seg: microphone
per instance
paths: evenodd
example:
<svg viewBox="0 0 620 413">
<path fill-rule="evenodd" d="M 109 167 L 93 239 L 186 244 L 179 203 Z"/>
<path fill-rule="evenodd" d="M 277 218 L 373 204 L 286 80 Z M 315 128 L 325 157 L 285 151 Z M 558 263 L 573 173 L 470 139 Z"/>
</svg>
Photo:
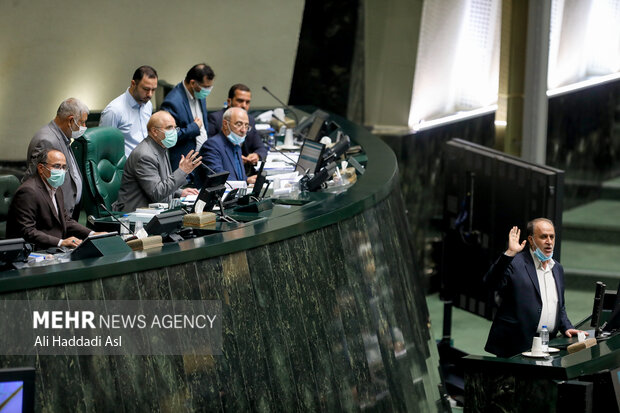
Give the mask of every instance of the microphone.
<svg viewBox="0 0 620 413">
<path fill-rule="evenodd" d="M 264 90 L 283 106 L 290 111 L 293 115 L 295 119 L 296 123 L 296 125 L 299 125 L 299 119 L 297 115 L 290 106 L 285 103 L 272 93 L 266 86 L 262 86 L 263 91 Z"/>
<path fill-rule="evenodd" d="M 350 146 L 350 138 L 345 134 L 342 139 L 341 139 L 332 147 L 328 149 L 323 157 L 323 162 L 326 164 L 337 159 L 338 158 L 347 151 Z"/>
<path fill-rule="evenodd" d="M 295 161 L 284 153 L 284 152 L 278 149 L 277 148 L 277 147 L 271 145 L 267 142 L 265 142 L 265 145 L 271 149 L 279 153 L 289 160 L 291 163 L 291 164 L 296 166 L 298 162 Z"/>
<path fill-rule="evenodd" d="M 98 205 L 103 208 L 109 215 L 112 219 L 119 223 L 122 227 L 126 228 L 132 235 L 136 239 L 138 238 L 134 231 L 130 230 L 132 229 L 120 220 L 110 211 L 107 208 L 102 202 Z"/>
</svg>

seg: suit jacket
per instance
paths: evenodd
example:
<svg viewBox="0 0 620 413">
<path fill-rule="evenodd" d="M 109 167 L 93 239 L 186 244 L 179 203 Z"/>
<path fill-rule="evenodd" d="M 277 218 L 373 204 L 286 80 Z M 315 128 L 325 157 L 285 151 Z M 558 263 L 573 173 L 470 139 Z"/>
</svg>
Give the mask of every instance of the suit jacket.
<svg viewBox="0 0 620 413">
<path fill-rule="evenodd" d="M 234 145 L 224 136 L 220 132 L 218 134 L 208 139 L 203 145 L 200 150 L 200 154 L 203 158 L 203 162 L 216 173 L 227 171 L 230 173 L 228 180 L 246 181 L 247 177 L 243 168 L 243 163 L 241 157 L 241 151 L 239 147 Z M 241 166 L 241 175 L 237 175 L 234 156 L 237 156 Z M 198 175 L 200 188 L 204 179 L 204 169 L 201 167 L 202 171 Z"/>
<path fill-rule="evenodd" d="M 137 145 L 131 153 L 125 164 L 117 201 L 113 204 L 113 208 L 118 211 L 133 212 L 139 207 L 146 207 L 149 203 L 162 202 L 170 202 L 175 194 L 180 194 L 179 188 L 186 182 L 187 174 L 178 168 L 172 171 L 168 155 L 168 150 L 160 145 L 149 136 Z"/>
<path fill-rule="evenodd" d="M 503 254 L 492 266 L 484 278 L 485 285 L 493 290 L 498 292 L 502 300 L 491 327 L 486 345 L 485 350 L 500 357 L 509 357 L 530 349 L 533 337 L 536 336 L 542 309 L 542 300 L 534 261 L 527 247 L 513 258 Z M 558 312 L 556 317 L 555 330 L 550 332 L 550 338 L 555 336 L 558 330 L 563 333 L 569 329 L 574 328 L 568 319 L 565 309 L 564 292 L 564 276 L 563 269 L 560 263 L 556 261 L 552 271 L 558 293 Z"/>
<path fill-rule="evenodd" d="M 75 157 L 64 134 L 52 119 L 50 123 L 42 127 L 33 137 L 29 145 L 27 154 L 28 164 L 28 168 L 22 180 L 23 183 L 32 176 L 38 176 L 36 159 L 39 154 L 45 150 L 52 149 L 61 151 L 65 156 L 68 168 L 68 172 L 65 177 L 65 181 L 61 187 L 64 195 L 64 207 L 71 217 L 77 203 L 78 189 L 81 191 L 83 182 L 80 171 L 72 166 L 77 164 Z"/>
<path fill-rule="evenodd" d="M 62 188 L 57 189 L 55 196 L 58 209 L 58 214 L 54 207 L 45 183 L 38 174 L 29 178 L 20 185 L 10 205 L 7 223 L 7 238 L 23 238 L 28 242 L 35 244 L 35 249 L 40 249 L 57 246 L 60 240 L 72 236 L 82 239 L 88 236 L 91 230 L 73 220 L 62 207 L 64 200 Z"/>
<path fill-rule="evenodd" d="M 180 130 L 177 137 L 177 142 L 175 146 L 169 149 L 170 163 L 173 170 L 177 169 L 182 155 L 186 155 L 191 150 L 196 150 L 196 137 L 200 135 L 200 129 L 194 121 L 189 103 L 183 82 L 181 82 L 172 89 L 165 98 L 161 105 L 161 109 L 165 110 L 171 114 Z M 205 129 L 207 129 L 207 112 L 205 99 L 199 100 Z"/>
<path fill-rule="evenodd" d="M 248 114 L 249 122 L 252 128 L 247 134 L 246 138 L 242 146 L 242 152 L 245 157 L 252 153 L 258 154 L 262 162 L 266 159 L 268 151 L 260 135 L 255 127 L 255 118 Z M 221 131 L 223 116 L 226 109 L 224 109 L 210 113 L 208 116 L 208 136 L 214 136 Z"/>
</svg>

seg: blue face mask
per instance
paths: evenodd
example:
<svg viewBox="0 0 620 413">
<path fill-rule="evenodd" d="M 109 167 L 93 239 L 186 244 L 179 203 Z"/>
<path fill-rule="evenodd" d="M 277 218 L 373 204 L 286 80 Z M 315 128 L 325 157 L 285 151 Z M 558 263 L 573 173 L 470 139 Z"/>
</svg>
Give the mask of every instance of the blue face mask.
<svg viewBox="0 0 620 413">
<path fill-rule="evenodd" d="M 170 148 L 176 145 L 177 141 L 177 131 L 175 127 L 174 129 L 170 130 L 164 130 L 165 136 L 166 137 L 162 140 L 162 144 L 167 148 Z"/>
<path fill-rule="evenodd" d="M 240 136 L 233 132 L 233 131 L 229 131 L 231 132 L 226 136 L 233 145 L 241 146 L 245 140 L 245 136 Z"/>
<path fill-rule="evenodd" d="M 212 87 L 205 88 L 201 87 L 201 89 L 199 92 L 195 92 L 194 90 L 194 97 L 197 99 L 205 99 L 210 93 L 212 89 Z"/>
<path fill-rule="evenodd" d="M 66 171 L 61 169 L 50 169 L 46 167 L 50 172 L 52 174 L 46 179 L 49 185 L 53 188 L 57 188 L 61 186 L 64 182 Z"/>
<path fill-rule="evenodd" d="M 534 250 L 534 254 L 542 263 L 551 259 L 553 255 L 553 251 L 549 256 L 547 256 L 537 247 L 535 251 Z"/>
</svg>

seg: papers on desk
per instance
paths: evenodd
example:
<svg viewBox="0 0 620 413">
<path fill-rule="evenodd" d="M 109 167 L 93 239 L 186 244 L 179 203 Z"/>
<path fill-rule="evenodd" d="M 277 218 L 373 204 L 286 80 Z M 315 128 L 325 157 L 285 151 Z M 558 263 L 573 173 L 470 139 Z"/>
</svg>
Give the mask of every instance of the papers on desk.
<svg viewBox="0 0 620 413">
<path fill-rule="evenodd" d="M 299 152 L 291 152 L 286 154 L 286 156 L 280 153 L 276 152 L 269 152 L 267 158 L 266 163 L 264 169 L 267 173 L 267 175 L 273 175 L 285 173 L 289 173 L 295 170 L 295 166 L 294 161 L 296 163 L 299 157 Z"/>
</svg>

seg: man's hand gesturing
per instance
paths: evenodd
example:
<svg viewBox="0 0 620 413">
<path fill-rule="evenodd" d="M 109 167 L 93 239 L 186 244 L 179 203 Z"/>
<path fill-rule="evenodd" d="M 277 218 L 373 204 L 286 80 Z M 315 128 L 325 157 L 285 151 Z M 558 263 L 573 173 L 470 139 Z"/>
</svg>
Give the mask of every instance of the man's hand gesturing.
<svg viewBox="0 0 620 413">
<path fill-rule="evenodd" d="M 505 253 L 507 255 L 513 257 L 524 249 L 527 241 L 525 240 L 519 244 L 520 234 L 520 230 L 517 226 L 513 226 L 509 233 L 508 240 L 508 248 Z"/>
</svg>

